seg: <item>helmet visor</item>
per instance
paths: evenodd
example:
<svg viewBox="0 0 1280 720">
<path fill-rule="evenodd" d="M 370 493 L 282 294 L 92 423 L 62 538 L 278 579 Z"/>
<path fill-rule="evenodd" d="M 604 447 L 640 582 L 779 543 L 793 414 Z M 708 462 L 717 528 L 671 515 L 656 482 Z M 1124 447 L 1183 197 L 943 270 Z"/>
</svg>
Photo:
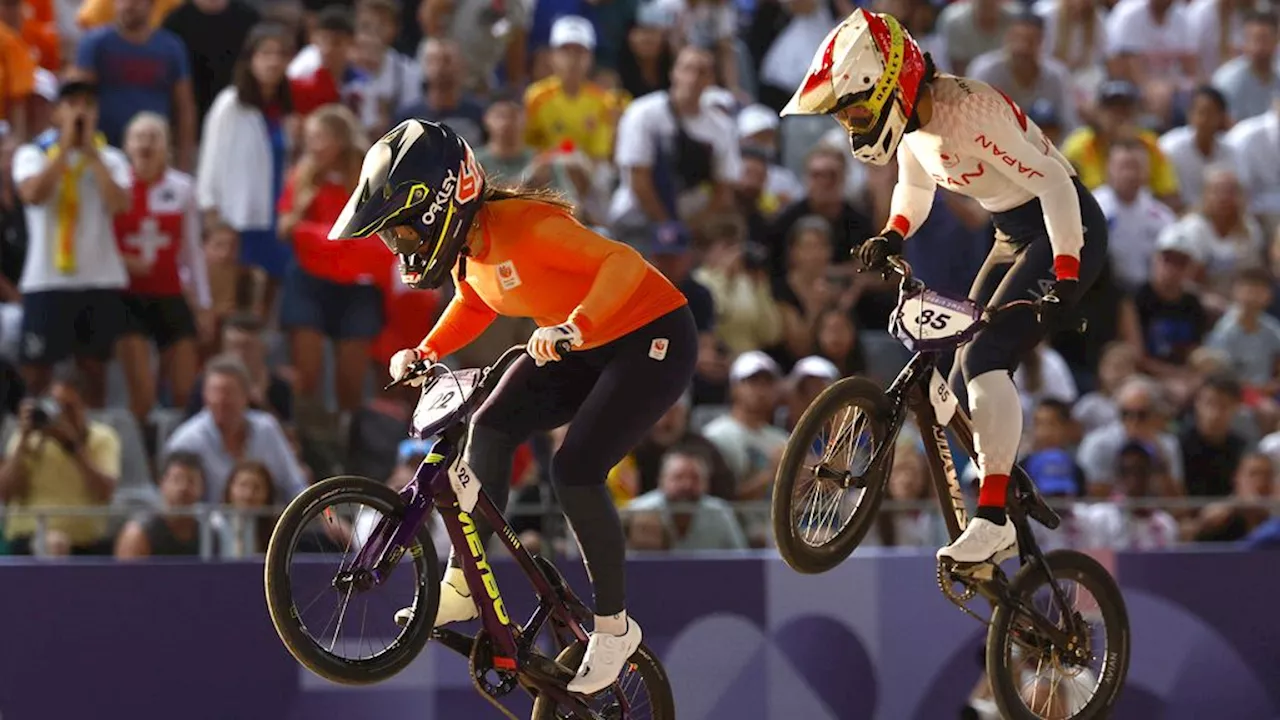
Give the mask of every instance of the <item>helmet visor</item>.
<svg viewBox="0 0 1280 720">
<path fill-rule="evenodd" d="M 873 107 L 868 99 L 857 101 L 834 112 L 833 116 L 850 134 L 864 135 L 876 126 L 881 112 L 883 108 Z"/>
<path fill-rule="evenodd" d="M 381 229 L 377 234 L 391 252 L 400 255 L 407 255 L 416 253 L 422 244 L 422 238 L 418 231 L 406 224 Z"/>
</svg>

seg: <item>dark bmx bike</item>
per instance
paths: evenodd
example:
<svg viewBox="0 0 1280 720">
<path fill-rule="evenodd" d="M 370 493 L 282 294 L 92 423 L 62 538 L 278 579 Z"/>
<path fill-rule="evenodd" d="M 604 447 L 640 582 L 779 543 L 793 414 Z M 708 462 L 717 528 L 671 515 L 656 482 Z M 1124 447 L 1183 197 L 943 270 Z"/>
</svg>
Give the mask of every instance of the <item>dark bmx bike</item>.
<svg viewBox="0 0 1280 720">
<path fill-rule="evenodd" d="M 298 662 L 319 676 L 338 683 L 358 685 L 385 681 L 414 661 L 430 637 L 468 659 L 473 684 L 505 717 L 516 717 L 498 701 L 519 686 L 534 698 L 532 717 L 536 720 L 674 720 L 674 701 L 667 676 L 657 657 L 644 644 L 633 654 L 616 684 L 588 698 L 565 690 L 584 654 L 592 614 L 548 559 L 530 554 L 462 459 L 470 413 L 483 402 L 509 366 L 525 352 L 522 345 L 506 351 L 490 368 L 453 371 L 440 364 L 417 363 L 392 387 L 420 378 L 426 379 L 410 425 L 415 438 L 438 438 L 409 483 L 398 492 L 380 482 L 355 476 L 333 477 L 308 488 L 285 509 L 270 539 L 265 566 L 265 592 L 271 619 L 282 641 Z M 440 562 L 426 524 L 433 508 L 438 510 L 453 547 L 458 551 L 471 596 L 479 600 L 481 628 L 474 636 L 433 626 L 439 603 Z M 483 515 L 531 583 L 539 603 L 523 626 L 512 623 L 474 524 L 474 512 Z M 549 624 L 558 653 L 554 660 L 537 648 L 538 637 Z M 402 628 L 393 620 L 397 608 L 413 607 L 413 616 Z M 295 592 L 309 581 L 313 588 L 305 593 Z M 399 600 L 385 596 L 399 590 Z"/>
<path fill-rule="evenodd" d="M 937 367 L 937 354 L 957 349 L 1009 307 L 1036 304 L 1022 299 L 997 308 L 983 308 L 970 300 L 948 297 L 925 288 L 901 258 L 891 258 L 891 266 L 901 277 L 900 298 L 891 323 L 892 333 L 916 354 L 887 389 L 861 376 L 839 380 L 818 396 L 800 419 L 781 458 L 772 497 L 772 521 L 778 549 L 789 566 L 802 573 L 822 573 L 836 566 L 853 552 L 871 528 L 885 494 L 893 462 L 895 442 L 910 409 L 922 436 L 926 460 L 951 540 L 962 534 L 967 522 L 966 505 L 946 434 L 947 428 L 968 455 L 976 459 L 971 422 Z M 937 581 L 944 595 L 966 613 L 987 625 L 986 667 L 994 699 L 1003 717 L 1017 720 L 1107 717 L 1126 679 L 1130 655 L 1130 630 L 1123 596 L 1107 569 L 1088 556 L 1068 549 L 1042 553 L 1028 519 L 1054 530 L 1062 520 L 1045 502 L 1022 468 L 1014 467 L 1007 515 L 1017 530 L 1017 551 L 967 568 L 939 563 Z M 967 606 L 979 594 L 994 608 L 989 622 Z M 1020 565 L 1010 579 L 999 564 L 1016 554 Z"/>
</svg>

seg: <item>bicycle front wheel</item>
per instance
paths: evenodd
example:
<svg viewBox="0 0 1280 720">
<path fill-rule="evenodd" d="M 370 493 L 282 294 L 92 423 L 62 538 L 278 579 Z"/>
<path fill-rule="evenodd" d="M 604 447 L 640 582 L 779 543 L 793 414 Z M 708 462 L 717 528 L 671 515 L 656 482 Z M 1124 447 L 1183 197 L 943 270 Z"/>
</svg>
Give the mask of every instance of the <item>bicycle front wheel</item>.
<svg viewBox="0 0 1280 720">
<path fill-rule="evenodd" d="M 868 533 L 881 503 L 892 459 L 872 469 L 871 460 L 882 445 L 893 440 L 887 436 L 893 410 L 883 390 L 869 379 L 854 377 L 839 381 L 823 391 L 801 417 L 784 450 L 773 488 L 771 514 L 776 543 L 782 558 L 797 572 L 812 574 L 827 572 L 848 557 Z"/>
<path fill-rule="evenodd" d="M 1095 560 L 1077 551 L 1059 550 L 1044 555 L 1045 562 L 1067 605 L 1066 612 L 1055 596 L 1049 578 L 1037 562 L 1023 566 L 1009 583 L 1008 594 L 1015 602 L 999 604 L 993 614 L 987 638 L 986 665 L 994 697 L 1002 717 L 1012 720 L 1087 720 L 1107 717 L 1126 679 L 1130 656 L 1130 629 L 1123 597 L 1112 576 Z M 1073 627 L 1079 630 L 1066 648 L 1043 632 L 1046 623 L 1061 629 Z"/>
<path fill-rule="evenodd" d="M 394 523 L 403 517 L 404 507 L 399 495 L 383 483 L 355 476 L 340 476 L 317 483 L 300 494 L 282 513 L 268 546 L 264 571 L 266 599 L 272 622 L 285 646 L 300 664 L 323 678 L 342 684 L 359 685 L 384 681 L 399 672 L 419 654 L 430 636 L 439 603 L 439 561 L 427 527 L 421 526 L 393 568 L 379 575 L 356 565 L 360 549 L 375 536 L 385 518 Z M 413 618 L 403 629 L 395 623 L 394 615 L 401 607 L 413 607 Z"/>
</svg>

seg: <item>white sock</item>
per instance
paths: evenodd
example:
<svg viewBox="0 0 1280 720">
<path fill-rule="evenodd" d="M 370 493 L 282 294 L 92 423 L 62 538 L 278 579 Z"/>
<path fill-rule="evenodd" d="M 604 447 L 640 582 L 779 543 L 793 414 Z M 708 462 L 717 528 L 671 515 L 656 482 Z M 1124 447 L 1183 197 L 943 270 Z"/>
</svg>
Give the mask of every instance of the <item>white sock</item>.
<svg viewBox="0 0 1280 720">
<path fill-rule="evenodd" d="M 465 597 L 469 597 L 469 590 L 463 569 L 450 566 L 446 569 L 443 578 L 443 583 L 448 584 L 458 591 L 459 594 Z"/>
<path fill-rule="evenodd" d="M 614 615 L 606 616 L 595 615 L 594 620 L 594 627 L 596 632 L 605 633 L 617 636 L 625 635 L 629 629 L 629 624 L 626 612 L 625 610 Z"/>
</svg>

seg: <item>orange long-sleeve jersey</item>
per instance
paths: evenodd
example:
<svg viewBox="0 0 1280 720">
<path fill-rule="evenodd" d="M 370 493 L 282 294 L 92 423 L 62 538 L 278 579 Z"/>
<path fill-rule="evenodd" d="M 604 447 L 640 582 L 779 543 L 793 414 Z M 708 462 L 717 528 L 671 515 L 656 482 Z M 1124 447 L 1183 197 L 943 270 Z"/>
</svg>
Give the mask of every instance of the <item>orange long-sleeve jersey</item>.
<svg viewBox="0 0 1280 720">
<path fill-rule="evenodd" d="M 485 239 L 481 254 L 467 258 L 465 279 L 458 281 L 458 267 L 453 268 L 457 292 L 419 348 L 438 357 L 446 356 L 476 339 L 498 315 L 531 318 L 541 327 L 572 321 L 582 331 L 585 349 L 602 346 L 688 303 L 683 294 L 630 247 L 602 237 L 579 224 L 567 211 L 545 202 L 511 199 L 487 203 L 476 218 Z"/>
</svg>

